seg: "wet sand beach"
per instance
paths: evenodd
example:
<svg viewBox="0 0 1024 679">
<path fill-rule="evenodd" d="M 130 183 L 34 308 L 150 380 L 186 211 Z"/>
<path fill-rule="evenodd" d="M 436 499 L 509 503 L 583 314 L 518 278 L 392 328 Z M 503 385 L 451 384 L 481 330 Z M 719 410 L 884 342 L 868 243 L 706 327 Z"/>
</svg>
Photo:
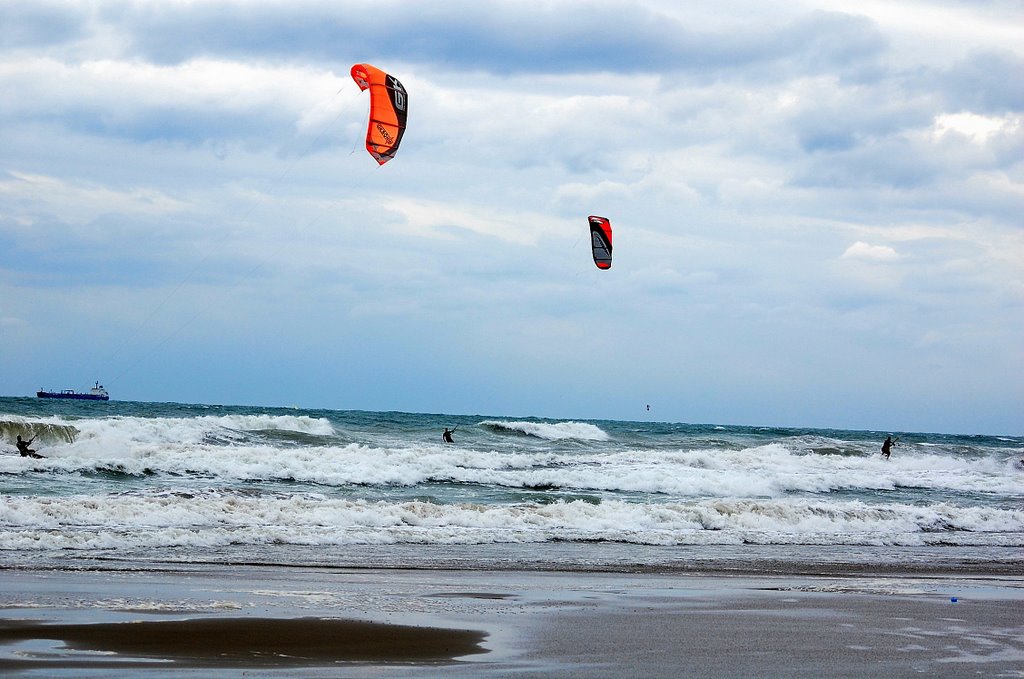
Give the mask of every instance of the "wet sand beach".
<svg viewBox="0 0 1024 679">
<path fill-rule="evenodd" d="M 906 677 L 1019 676 L 1024 669 L 1024 581 L 1020 577 L 951 575 L 863 577 L 749 576 L 637 573 L 340 569 L 250 566 L 190 566 L 147 570 L 89 569 L 73 571 L 10 569 L 0 571 L 0 673 L 27 676 L 155 676 L 193 669 L 204 676 L 487 677 L 555 676 L 564 677 Z"/>
</svg>

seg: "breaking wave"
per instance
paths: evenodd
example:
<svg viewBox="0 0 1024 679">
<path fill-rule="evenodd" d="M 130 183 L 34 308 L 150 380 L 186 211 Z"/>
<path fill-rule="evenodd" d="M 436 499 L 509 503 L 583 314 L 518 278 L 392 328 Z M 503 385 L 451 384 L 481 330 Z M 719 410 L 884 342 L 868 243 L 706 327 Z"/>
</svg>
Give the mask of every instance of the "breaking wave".
<svg viewBox="0 0 1024 679">
<path fill-rule="evenodd" d="M 810 545 L 808 553 L 828 553 L 817 545 L 862 546 L 942 548 L 951 559 L 974 559 L 980 552 L 1005 554 L 1024 547 L 1024 470 L 1016 465 L 1024 455 L 1024 438 L 906 434 L 889 460 L 881 458 L 875 433 L 832 430 L 792 430 L 634 422 L 551 420 L 372 412 L 275 409 L 111 402 L 100 409 L 0 398 L 10 410 L 0 415 L 0 516 L 0 553 L 29 552 L 35 558 L 61 564 L 74 555 L 113 549 L 119 558 L 159 559 L 174 554 L 257 554 L 271 545 L 285 546 L 281 554 L 320 553 L 324 545 L 492 545 L 616 543 L 622 545 Z M 16 436 L 35 437 L 39 460 L 20 457 L 11 445 Z M 443 443 L 437 433 L 454 424 L 460 426 L 455 445 Z"/>
<path fill-rule="evenodd" d="M 0 502 L 0 550 L 103 549 L 251 544 L 337 545 L 350 544 L 470 544 L 603 541 L 653 545 L 722 544 L 853 545 L 917 545 L 940 544 L 1024 546 L 1024 511 L 957 507 L 945 504 L 923 507 L 894 504 L 870 506 L 860 502 L 829 503 L 800 500 L 707 500 L 687 503 L 637 504 L 614 500 L 605 502 L 565 501 L 506 505 L 452 504 L 337 499 L 315 494 L 244 495 L 213 490 L 188 492 L 124 493 L 98 502 L 93 497 L 9 497 Z"/>
<path fill-rule="evenodd" d="M 572 421 L 553 423 L 522 421 L 506 421 L 488 420 L 480 423 L 480 426 L 495 432 L 516 434 L 534 437 L 545 440 L 553 441 L 573 439 L 583 441 L 609 441 L 609 435 L 597 426 L 592 424 Z"/>
</svg>

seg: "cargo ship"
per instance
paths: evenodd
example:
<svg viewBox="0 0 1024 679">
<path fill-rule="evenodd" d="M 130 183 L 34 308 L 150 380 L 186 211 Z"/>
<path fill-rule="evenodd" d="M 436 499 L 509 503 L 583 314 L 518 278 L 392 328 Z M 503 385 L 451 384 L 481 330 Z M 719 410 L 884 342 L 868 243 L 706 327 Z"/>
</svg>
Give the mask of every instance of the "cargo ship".
<svg viewBox="0 0 1024 679">
<path fill-rule="evenodd" d="M 108 392 L 97 381 L 94 386 L 88 393 L 82 392 L 76 392 L 72 390 L 52 391 L 38 390 L 36 396 L 39 398 L 64 399 L 89 400 L 98 400 L 105 401 L 109 400 Z"/>
</svg>

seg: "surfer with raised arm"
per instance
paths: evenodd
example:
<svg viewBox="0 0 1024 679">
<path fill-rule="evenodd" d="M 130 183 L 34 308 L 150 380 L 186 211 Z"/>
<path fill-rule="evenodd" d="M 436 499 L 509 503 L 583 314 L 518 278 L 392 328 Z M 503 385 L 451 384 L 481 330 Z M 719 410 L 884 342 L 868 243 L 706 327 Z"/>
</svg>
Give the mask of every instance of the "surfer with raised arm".
<svg viewBox="0 0 1024 679">
<path fill-rule="evenodd" d="M 453 432 L 458 429 L 457 425 L 455 428 L 450 430 L 445 427 L 442 437 L 443 442 L 448 443 L 454 443 L 452 436 Z"/>
<path fill-rule="evenodd" d="M 29 447 L 36 437 L 34 436 L 27 441 L 22 440 L 21 436 L 17 435 L 16 447 L 22 457 L 43 458 L 37 452 Z"/>
</svg>

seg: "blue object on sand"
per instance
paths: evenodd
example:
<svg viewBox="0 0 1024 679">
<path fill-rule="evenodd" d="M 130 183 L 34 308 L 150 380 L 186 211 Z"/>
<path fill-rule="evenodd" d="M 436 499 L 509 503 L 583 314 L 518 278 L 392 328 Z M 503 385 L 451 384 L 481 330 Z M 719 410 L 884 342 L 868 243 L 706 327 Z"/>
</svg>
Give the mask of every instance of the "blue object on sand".
<svg viewBox="0 0 1024 679">
<path fill-rule="evenodd" d="M 951 597 L 950 600 L 951 602 L 955 603 L 958 601 L 957 597 Z"/>
</svg>

